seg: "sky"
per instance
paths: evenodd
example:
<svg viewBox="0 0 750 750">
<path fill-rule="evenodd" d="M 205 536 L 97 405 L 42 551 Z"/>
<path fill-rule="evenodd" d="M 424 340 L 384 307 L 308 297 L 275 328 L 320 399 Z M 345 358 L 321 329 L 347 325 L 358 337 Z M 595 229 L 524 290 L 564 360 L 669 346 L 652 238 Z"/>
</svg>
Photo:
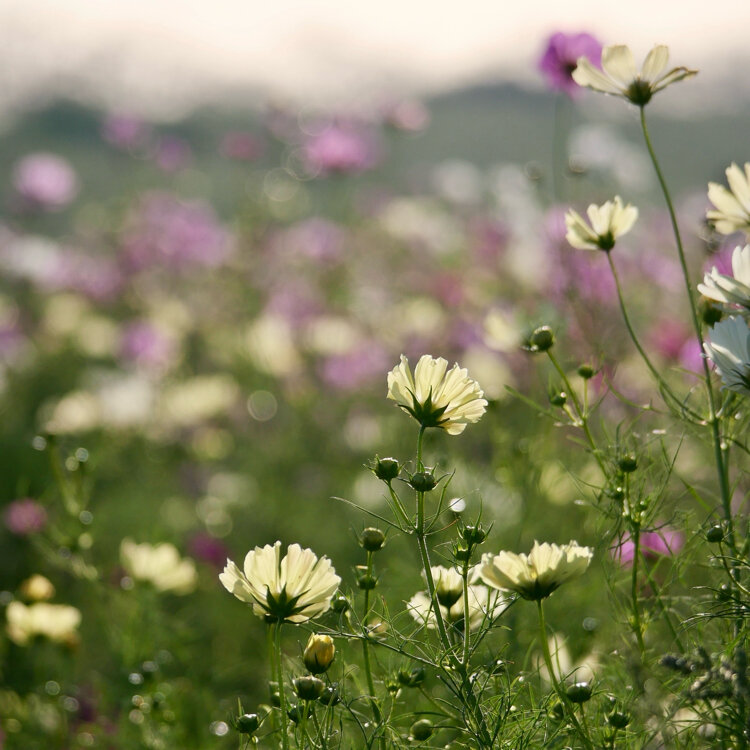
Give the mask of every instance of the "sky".
<svg viewBox="0 0 750 750">
<path fill-rule="evenodd" d="M 175 118 L 200 103 L 265 97 L 307 104 L 354 103 L 363 98 L 387 94 L 428 94 L 498 77 L 539 84 L 535 66 L 546 38 L 554 31 L 590 31 L 606 43 L 628 43 L 641 57 L 655 43 L 669 44 L 674 62 L 705 70 L 703 87 L 738 63 L 750 60 L 746 42 L 750 19 L 750 3 L 746 0 L 681 0 L 630 0 L 626 2 L 579 0 L 461 0 L 382 0 L 367 3 L 357 0 L 49 0 L 0 0 L 0 109 L 12 109 L 63 93 L 111 109 Z"/>
</svg>

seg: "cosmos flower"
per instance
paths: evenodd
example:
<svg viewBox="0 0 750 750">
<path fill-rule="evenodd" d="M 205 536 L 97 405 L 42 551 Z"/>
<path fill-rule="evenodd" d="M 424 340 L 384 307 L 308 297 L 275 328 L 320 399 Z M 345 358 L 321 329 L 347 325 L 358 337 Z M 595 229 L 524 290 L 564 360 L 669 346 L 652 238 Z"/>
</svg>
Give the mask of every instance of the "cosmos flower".
<svg viewBox="0 0 750 750">
<path fill-rule="evenodd" d="M 544 76 L 550 89 L 563 92 L 572 98 L 580 94 L 580 88 L 572 78 L 572 73 L 576 68 L 578 61 L 581 57 L 588 58 L 592 64 L 598 67 L 602 52 L 602 44 L 589 33 L 580 33 L 570 34 L 562 32 L 557 32 L 549 37 L 546 48 L 539 62 L 539 69 Z"/>
<path fill-rule="evenodd" d="M 197 573 L 194 562 L 188 558 L 181 558 L 177 549 L 172 544 L 164 543 L 155 546 L 147 543 L 137 544 L 129 539 L 123 539 L 120 548 L 120 556 L 123 567 L 133 579 L 150 583 L 159 591 L 170 592 L 180 595 L 187 594 L 193 591 L 197 583 Z"/>
<path fill-rule="evenodd" d="M 230 559 L 219 577 L 224 587 L 242 601 L 252 604 L 254 613 L 270 621 L 281 622 L 303 623 L 326 612 L 330 607 L 331 599 L 341 581 L 327 557 L 318 558 L 310 549 L 303 549 L 297 544 L 289 545 L 286 555 L 281 559 L 281 542 L 277 541 L 273 546 L 257 547 L 247 553 L 244 562 L 244 572 Z"/>
<path fill-rule="evenodd" d="M 602 71 L 583 56 L 578 59 L 578 64 L 572 75 L 574 81 L 580 85 L 605 93 L 622 97 L 641 107 L 648 103 L 654 94 L 670 84 L 694 75 L 698 72 L 681 66 L 666 71 L 669 59 L 669 48 L 664 45 L 656 45 L 647 55 L 640 71 L 636 68 L 632 52 L 626 45 L 613 45 L 604 48 L 601 59 Z"/>
<path fill-rule="evenodd" d="M 739 305 L 750 309 L 750 244 L 743 247 L 736 247 L 732 255 L 732 268 L 733 276 L 723 274 L 714 266 L 710 272 L 705 274 L 703 283 L 698 285 L 698 289 L 704 296 L 720 302 Z"/>
<path fill-rule="evenodd" d="M 729 189 L 717 183 L 710 182 L 708 188 L 708 198 L 716 209 L 707 211 L 707 217 L 713 224 L 717 232 L 721 234 L 731 234 L 737 231 L 743 231 L 746 235 L 750 235 L 750 163 L 745 163 L 743 171 L 737 164 L 733 163 L 726 170 Z"/>
<path fill-rule="evenodd" d="M 42 530 L 46 527 L 48 518 L 45 508 L 38 502 L 31 498 L 21 498 L 11 502 L 4 511 L 4 517 L 5 525 L 11 533 L 20 536 L 25 536 L 33 534 Z"/>
<path fill-rule="evenodd" d="M 8 606 L 6 611 L 7 625 L 7 633 L 10 639 L 18 645 L 23 646 L 27 645 L 37 636 L 61 643 L 72 644 L 77 641 L 77 629 L 81 620 L 81 612 L 74 607 L 67 605 L 38 602 L 27 606 L 18 601 L 12 601 Z"/>
<path fill-rule="evenodd" d="M 54 154 L 39 152 L 24 157 L 15 165 L 13 173 L 13 186 L 24 208 L 53 211 L 62 209 L 76 197 L 79 188 L 78 179 L 74 170 L 66 160 Z"/>
<path fill-rule="evenodd" d="M 466 424 L 477 422 L 485 412 L 487 403 L 477 382 L 468 377 L 467 371 L 456 364 L 446 373 L 448 362 L 442 358 L 435 359 L 429 355 L 422 355 L 412 376 L 407 357 L 401 354 L 401 362 L 388 375 L 388 397 L 410 414 L 424 427 L 439 427 L 454 436 L 464 431 Z"/>
<path fill-rule="evenodd" d="M 647 560 L 655 561 L 662 557 L 675 555 L 684 545 L 684 535 L 679 530 L 666 526 L 654 531 L 645 531 L 640 534 L 639 541 L 640 554 Z M 626 532 L 610 551 L 614 560 L 624 567 L 631 567 L 635 556 L 635 545 L 630 535 Z"/>
<path fill-rule="evenodd" d="M 321 674 L 327 671 L 334 659 L 335 655 L 335 647 L 333 639 L 329 635 L 312 633 L 309 638 L 303 654 L 303 662 L 307 670 L 312 674 Z"/>
<path fill-rule="evenodd" d="M 570 245 L 578 249 L 599 250 L 609 251 L 613 248 L 617 239 L 631 229 L 638 217 L 638 209 L 630 204 L 624 206 L 620 197 L 616 196 L 613 201 L 607 201 L 602 205 L 590 204 L 587 210 L 589 224 L 573 209 L 566 211 L 565 222 L 567 229 L 566 238 Z"/>
<path fill-rule="evenodd" d="M 714 364 L 726 388 L 750 396 L 750 331 L 744 319 L 739 316 L 731 316 L 713 326 L 709 335 L 709 341 L 704 343 L 704 349 L 707 356 Z"/>
<path fill-rule="evenodd" d="M 487 585 L 497 589 L 512 591 L 529 600 L 539 600 L 547 597 L 563 583 L 584 574 L 593 556 L 593 550 L 588 547 L 581 547 L 574 541 L 562 546 L 547 543 L 539 544 L 536 540 L 529 555 L 502 551 L 497 554 L 487 553 L 483 555 L 479 570 L 479 576 Z"/>
</svg>

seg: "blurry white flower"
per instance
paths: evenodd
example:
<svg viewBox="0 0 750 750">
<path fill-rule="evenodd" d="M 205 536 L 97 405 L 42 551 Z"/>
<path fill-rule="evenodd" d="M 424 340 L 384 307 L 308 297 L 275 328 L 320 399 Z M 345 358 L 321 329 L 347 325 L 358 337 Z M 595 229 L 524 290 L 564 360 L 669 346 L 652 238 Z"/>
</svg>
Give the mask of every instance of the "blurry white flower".
<svg viewBox="0 0 750 750">
<path fill-rule="evenodd" d="M 489 553 L 483 555 L 479 570 L 479 576 L 486 584 L 494 588 L 516 592 L 526 599 L 539 600 L 547 597 L 563 583 L 584 573 L 593 557 L 593 550 L 588 547 L 581 547 L 574 541 L 562 546 L 547 543 L 539 544 L 536 540 L 529 555 L 502 551 L 496 555 Z"/>
<path fill-rule="evenodd" d="M 750 331 L 744 319 L 738 316 L 733 316 L 719 322 L 711 329 L 708 341 L 703 344 L 706 354 L 713 362 L 726 388 L 750 396 Z"/>
<path fill-rule="evenodd" d="M 501 611 L 507 603 L 498 593 L 482 585 L 469 585 L 468 591 L 469 599 L 469 629 L 473 631 L 480 627 L 485 618 L 489 621 Z M 429 628 L 434 629 L 437 625 L 428 592 L 422 591 L 415 594 L 407 604 L 410 613 L 415 620 Z M 440 605 L 441 614 L 445 622 L 462 630 L 464 617 L 463 598 L 461 597 L 450 607 Z"/>
<path fill-rule="evenodd" d="M 227 564 L 219 578 L 224 587 L 242 601 L 253 605 L 253 613 L 270 621 L 300 623 L 305 622 L 326 612 L 341 580 L 326 557 L 319 558 L 309 549 L 303 549 L 297 544 L 289 545 L 286 555 L 282 559 L 280 552 L 282 542 L 278 541 L 272 546 L 257 547 L 246 554 L 243 573 L 232 560 L 227 560 Z"/>
<path fill-rule="evenodd" d="M 8 606 L 6 611 L 7 625 L 7 633 L 10 639 L 20 646 L 26 645 L 37 636 L 44 637 L 56 642 L 71 644 L 75 643 L 77 639 L 77 629 L 81 620 L 81 612 L 73 606 L 40 602 L 27 606 L 18 601 L 13 601 Z"/>
<path fill-rule="evenodd" d="M 424 427 L 440 427 L 453 436 L 462 433 L 467 424 L 477 422 L 485 412 L 487 403 L 477 382 L 469 378 L 466 369 L 460 369 L 457 363 L 446 373 L 448 362 L 442 358 L 435 359 L 429 355 L 422 355 L 412 375 L 407 358 L 401 354 L 401 363 L 388 374 L 388 397 L 409 413 Z"/>
<path fill-rule="evenodd" d="M 138 544 L 128 538 L 121 541 L 120 552 L 121 564 L 133 579 L 151 583 L 157 590 L 181 595 L 190 593 L 195 589 L 197 582 L 197 573 L 193 559 L 181 558 L 176 547 L 168 543 L 153 545 L 146 543 Z"/>
<path fill-rule="evenodd" d="M 39 574 L 35 574 L 23 581 L 19 588 L 19 592 L 23 598 L 32 601 L 46 601 L 52 598 L 55 593 L 55 587 L 46 577 Z"/>
<path fill-rule="evenodd" d="M 226 374 L 196 376 L 182 382 L 175 383 L 164 389 L 159 405 L 160 423 L 178 427 L 193 425 L 227 412 L 238 401 L 240 393 L 239 388 L 233 378 Z"/>
<path fill-rule="evenodd" d="M 743 172 L 737 164 L 733 163 L 726 170 L 726 174 L 729 185 L 729 189 L 717 183 L 710 182 L 708 188 L 708 197 L 716 210 L 707 211 L 707 217 L 713 224 L 717 232 L 724 234 L 731 234 L 737 231 L 742 231 L 750 236 L 750 163 L 745 163 Z"/>
<path fill-rule="evenodd" d="M 664 45 L 657 45 L 647 54 L 640 72 L 636 68 L 632 52 L 626 45 L 613 45 L 603 48 L 601 60 L 602 71 L 585 56 L 579 58 L 572 76 L 577 84 L 605 93 L 620 96 L 639 106 L 643 106 L 649 102 L 653 95 L 670 84 L 694 75 L 698 72 L 681 66 L 666 70 L 669 59 L 669 48 Z"/>
<path fill-rule="evenodd" d="M 702 284 L 698 284 L 698 289 L 705 297 L 721 302 L 740 305 L 746 308 L 750 308 L 750 244 L 743 247 L 736 247 L 732 256 L 732 263 L 733 277 L 718 272 L 717 268 L 713 267 L 710 273 L 706 273 Z"/>
<path fill-rule="evenodd" d="M 576 664 L 573 660 L 567 647 L 565 638 L 561 634 L 553 633 L 548 639 L 548 645 L 553 665 L 558 673 L 566 683 L 591 682 L 595 679 L 595 673 L 599 666 L 598 660 L 595 654 L 591 654 L 581 659 Z M 540 654 L 537 659 L 537 668 L 542 679 L 549 684 L 552 680 L 543 658 Z"/>
<path fill-rule="evenodd" d="M 613 201 L 608 201 L 600 206 L 592 204 L 587 208 L 588 223 L 573 209 L 566 211 L 565 222 L 567 230 L 566 239 L 572 246 L 579 249 L 600 250 L 608 251 L 613 248 L 617 239 L 631 229 L 638 217 L 638 209 L 630 204 L 624 206 L 620 197 L 616 196 Z"/>
</svg>

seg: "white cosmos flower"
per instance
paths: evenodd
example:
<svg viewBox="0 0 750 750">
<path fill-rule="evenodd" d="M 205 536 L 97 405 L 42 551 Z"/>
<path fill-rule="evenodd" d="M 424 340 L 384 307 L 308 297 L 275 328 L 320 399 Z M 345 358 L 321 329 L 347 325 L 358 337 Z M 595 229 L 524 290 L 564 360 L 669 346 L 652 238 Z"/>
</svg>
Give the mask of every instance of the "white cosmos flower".
<svg viewBox="0 0 750 750">
<path fill-rule="evenodd" d="M 401 354 L 401 362 L 387 375 L 388 397 L 409 413 L 424 427 L 438 427 L 453 435 L 461 434 L 468 423 L 476 423 L 486 411 L 487 404 L 482 390 L 477 382 L 468 377 L 468 372 L 456 364 L 447 372 L 448 362 L 442 358 L 435 359 L 429 355 L 422 355 L 412 375 L 407 358 Z"/>
<path fill-rule="evenodd" d="M 327 557 L 318 558 L 310 549 L 303 549 L 297 544 L 289 545 L 286 555 L 281 559 L 281 542 L 277 541 L 273 546 L 257 547 L 247 553 L 244 562 L 244 573 L 232 560 L 227 560 L 227 564 L 219 578 L 226 589 L 240 600 L 252 604 L 254 613 L 271 621 L 301 623 L 325 613 L 330 607 L 331 600 L 341 581 Z"/>
<path fill-rule="evenodd" d="M 498 589 L 516 592 L 526 599 L 539 600 L 547 597 L 563 583 L 584 573 L 593 557 L 593 550 L 588 547 L 581 547 L 574 541 L 562 546 L 547 543 L 539 544 L 536 540 L 529 555 L 502 551 L 496 554 L 487 553 L 483 555 L 479 570 L 479 576 L 487 585 Z"/>
<path fill-rule="evenodd" d="M 441 614 L 444 621 L 459 630 L 463 630 L 464 617 L 463 584 L 461 574 L 457 568 L 445 568 L 441 566 L 433 566 L 432 572 Z M 477 579 L 472 571 L 468 588 L 469 606 L 469 626 L 472 631 L 478 629 L 485 620 L 490 620 L 502 613 L 509 603 L 500 593 L 481 584 L 470 582 Z M 416 621 L 432 630 L 437 626 L 428 591 L 420 591 L 413 596 L 407 604 L 409 612 Z"/>
<path fill-rule="evenodd" d="M 77 608 L 67 605 L 38 602 L 27 606 L 18 601 L 13 601 L 8 606 L 6 611 L 7 625 L 7 634 L 17 645 L 24 646 L 38 636 L 57 642 L 69 644 L 75 643 L 77 639 L 77 630 L 81 620 L 81 613 Z"/>
<path fill-rule="evenodd" d="M 575 211 L 571 209 L 566 212 L 565 221 L 567 230 L 566 239 L 572 246 L 579 249 L 600 250 L 608 251 L 613 248 L 617 239 L 631 229 L 638 217 L 638 209 L 630 204 L 624 206 L 620 197 L 616 196 L 613 201 L 607 201 L 602 205 L 590 204 L 587 210 L 588 223 Z"/>
<path fill-rule="evenodd" d="M 632 51 L 625 45 L 606 46 L 602 52 L 602 70 L 598 69 L 587 57 L 580 57 L 572 76 L 577 84 L 605 93 L 622 97 L 641 107 L 648 103 L 654 94 L 670 84 L 695 75 L 697 71 L 682 67 L 676 67 L 666 71 L 669 59 L 669 48 L 664 45 L 656 45 L 647 55 L 640 71 L 636 68 Z"/>
<path fill-rule="evenodd" d="M 737 231 L 742 231 L 750 237 L 750 163 L 745 163 L 743 171 L 737 164 L 733 163 L 726 171 L 729 189 L 717 183 L 710 182 L 708 188 L 708 198 L 717 210 L 709 210 L 706 215 L 720 234 L 731 234 Z"/>
<path fill-rule="evenodd" d="M 189 558 L 181 558 L 176 547 L 168 543 L 153 545 L 146 543 L 138 544 L 130 539 L 123 539 L 120 548 L 120 556 L 121 562 L 126 571 L 133 579 L 151 583 L 157 590 L 182 595 L 192 592 L 197 585 L 197 572 L 193 560 Z"/>
<path fill-rule="evenodd" d="M 750 396 L 750 331 L 744 319 L 738 316 L 733 316 L 719 322 L 711 329 L 708 341 L 703 344 L 706 354 L 713 362 L 726 388 Z"/>
<path fill-rule="evenodd" d="M 698 289 L 704 296 L 717 301 L 730 304 L 736 304 L 750 309 L 750 244 L 743 247 L 736 247 L 732 256 L 732 263 L 733 277 L 719 273 L 716 267 L 712 268 L 711 272 L 705 274 L 703 283 L 698 285 Z"/>
</svg>

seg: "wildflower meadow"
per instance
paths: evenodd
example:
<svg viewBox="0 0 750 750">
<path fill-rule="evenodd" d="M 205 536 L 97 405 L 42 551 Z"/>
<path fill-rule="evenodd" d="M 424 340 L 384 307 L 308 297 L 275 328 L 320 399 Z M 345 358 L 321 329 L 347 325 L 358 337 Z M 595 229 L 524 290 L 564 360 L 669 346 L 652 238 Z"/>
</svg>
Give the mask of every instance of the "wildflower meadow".
<svg viewBox="0 0 750 750">
<path fill-rule="evenodd" d="M 0 520 L 0 748 L 13 750 L 273 748 L 283 750 L 573 748 L 747 748 L 750 744 L 750 556 L 746 434 L 750 385 L 750 153 L 700 144 L 700 183 L 684 178 L 679 121 L 667 139 L 660 99 L 678 103 L 699 72 L 658 44 L 639 62 L 625 44 L 603 45 L 593 34 L 558 32 L 539 45 L 538 68 L 548 115 L 524 125 L 539 156 L 469 162 L 446 153 L 412 159 L 440 127 L 446 144 L 462 138 L 456 122 L 416 100 L 387 100 L 349 111 L 299 110 L 274 104 L 230 121 L 209 113 L 185 123 L 160 124 L 127 114 L 58 105 L 53 138 L 39 127 L 1 133 L 0 213 L 0 405 L 3 427 Z"/>
</svg>

